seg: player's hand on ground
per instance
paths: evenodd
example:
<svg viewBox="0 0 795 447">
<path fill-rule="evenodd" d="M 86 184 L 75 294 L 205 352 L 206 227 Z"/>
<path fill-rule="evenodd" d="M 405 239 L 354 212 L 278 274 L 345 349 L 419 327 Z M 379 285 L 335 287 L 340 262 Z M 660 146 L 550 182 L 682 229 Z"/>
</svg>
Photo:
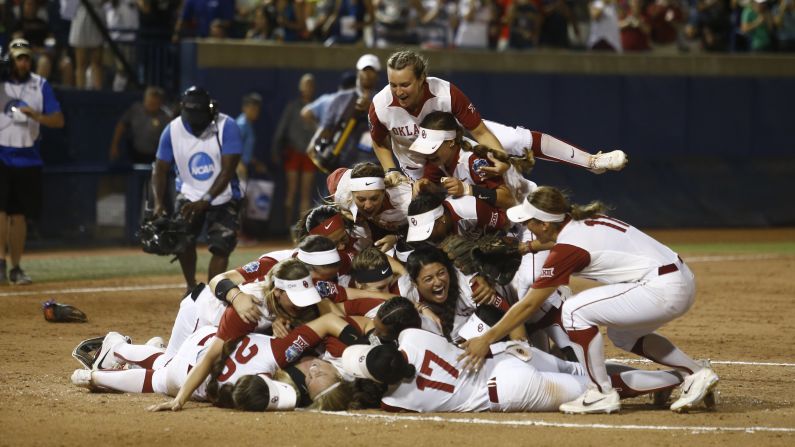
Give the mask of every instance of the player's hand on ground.
<svg viewBox="0 0 795 447">
<path fill-rule="evenodd" d="M 183 408 L 183 404 L 176 398 L 169 401 L 158 404 L 150 405 L 152 406 L 147 407 L 147 411 L 153 412 L 164 411 L 179 411 Z"/>
<path fill-rule="evenodd" d="M 256 323 L 262 315 L 262 312 L 259 306 L 262 305 L 261 300 L 247 293 L 240 293 L 232 302 L 233 307 L 243 321 L 247 323 Z"/>
<path fill-rule="evenodd" d="M 479 172 L 486 174 L 489 177 L 498 177 L 503 175 L 510 168 L 510 164 L 499 160 L 490 152 L 487 155 L 488 160 L 494 165 L 492 166 L 486 166 L 479 168 Z"/>
<path fill-rule="evenodd" d="M 461 347 L 466 351 L 458 357 L 459 363 L 464 370 L 475 372 L 479 371 L 483 364 L 490 350 L 490 341 L 484 336 L 479 336 L 464 342 Z"/>
</svg>

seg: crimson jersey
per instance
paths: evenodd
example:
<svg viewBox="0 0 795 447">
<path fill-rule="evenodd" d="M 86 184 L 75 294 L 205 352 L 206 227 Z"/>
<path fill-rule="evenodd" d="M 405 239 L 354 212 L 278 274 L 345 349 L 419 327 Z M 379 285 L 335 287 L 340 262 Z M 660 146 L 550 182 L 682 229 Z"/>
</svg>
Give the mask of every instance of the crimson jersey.
<svg viewBox="0 0 795 447">
<path fill-rule="evenodd" d="M 395 387 L 391 387 L 382 399 L 382 408 L 388 411 L 439 412 L 479 412 L 489 410 L 490 405 L 487 390 L 487 382 L 492 376 L 494 361 L 490 358 L 485 361 L 482 368 L 476 373 L 468 373 L 457 367 L 459 356 L 464 352 L 442 337 L 420 329 L 406 329 L 399 334 L 399 348 L 405 355 L 409 363 L 415 366 L 417 372 L 414 378 L 404 380 Z"/>
<path fill-rule="evenodd" d="M 291 249 L 270 252 L 259 257 L 258 260 L 250 262 L 242 266 L 235 269 L 244 279 L 244 283 L 262 281 L 270 270 L 280 261 L 294 256 L 295 250 Z"/>
<path fill-rule="evenodd" d="M 601 215 L 579 221 L 570 220 L 563 226 L 539 276 L 533 284 L 533 288 L 557 287 L 568 283 L 570 276 L 575 275 L 609 284 L 640 281 L 647 275 L 660 267 L 677 261 L 677 254 L 670 249 L 634 227 L 617 219 Z"/>
<path fill-rule="evenodd" d="M 475 129 L 482 121 L 479 113 L 469 99 L 455 86 L 447 81 L 433 77 L 427 77 L 423 88 L 422 97 L 416 110 L 406 110 L 400 106 L 397 99 L 392 93 L 388 85 L 373 97 L 368 116 L 371 136 L 374 142 L 384 146 L 386 137 L 390 136 L 392 149 L 401 167 L 405 169 L 407 174 L 413 178 L 419 178 L 422 174 L 422 163 L 410 157 L 409 148 L 419 133 L 419 123 L 430 113 L 436 111 L 451 112 L 464 127 L 469 130 Z"/>
</svg>

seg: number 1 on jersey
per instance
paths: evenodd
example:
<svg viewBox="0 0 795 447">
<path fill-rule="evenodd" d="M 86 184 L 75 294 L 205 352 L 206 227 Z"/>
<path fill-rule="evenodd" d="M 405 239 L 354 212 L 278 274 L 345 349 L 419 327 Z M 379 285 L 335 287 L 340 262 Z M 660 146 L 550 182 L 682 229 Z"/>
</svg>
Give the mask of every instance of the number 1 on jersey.
<svg viewBox="0 0 795 447">
<path fill-rule="evenodd" d="M 423 362 L 416 380 L 416 385 L 419 390 L 423 390 L 427 387 L 449 393 L 453 393 L 456 387 L 452 384 L 431 380 L 420 375 L 430 376 L 434 373 L 431 366 L 431 362 L 435 363 L 453 377 L 458 379 L 459 375 L 459 370 L 447 362 L 432 351 L 426 350 L 424 355 Z"/>
</svg>

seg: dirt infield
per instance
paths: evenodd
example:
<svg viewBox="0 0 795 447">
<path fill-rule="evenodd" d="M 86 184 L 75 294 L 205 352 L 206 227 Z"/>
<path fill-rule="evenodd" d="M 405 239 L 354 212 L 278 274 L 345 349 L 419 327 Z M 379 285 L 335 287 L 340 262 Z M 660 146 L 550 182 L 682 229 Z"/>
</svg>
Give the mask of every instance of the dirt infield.
<svg viewBox="0 0 795 447">
<path fill-rule="evenodd" d="M 117 329 L 141 342 L 155 335 L 168 336 L 179 303 L 181 278 L 174 276 L 36 285 L 25 287 L 0 286 L 0 300 L 5 306 L 0 318 L 0 349 L 5 353 L 0 374 L 0 446 L 37 445 L 175 445 L 189 442 L 192 446 L 251 445 L 467 445 L 713 445 L 718 446 L 763 445 L 795 446 L 795 311 L 795 287 L 789 276 L 795 268 L 795 255 L 718 254 L 685 252 L 681 254 L 697 275 L 698 293 L 696 303 L 687 315 L 663 328 L 663 332 L 693 357 L 710 357 L 720 378 L 721 402 L 717 412 L 678 414 L 652 408 L 641 397 L 627 402 L 619 415 L 569 416 L 553 413 L 521 414 L 464 414 L 410 415 L 386 420 L 376 411 L 355 415 L 331 415 L 305 412 L 254 414 L 215 409 L 204 404 L 191 403 L 180 413 L 149 413 L 143 410 L 147 405 L 165 400 L 162 395 L 94 394 L 70 385 L 69 376 L 78 365 L 69 355 L 78 341 Z M 690 243 L 712 240 L 774 242 L 795 241 L 795 230 L 750 233 L 660 232 L 656 235 L 665 242 Z M 43 321 L 39 303 L 51 297 L 76 305 L 90 315 L 87 324 L 54 324 Z M 131 291 L 71 292 L 64 288 L 142 286 L 154 284 L 173 285 L 162 289 Z M 627 355 L 609 347 L 608 356 L 630 359 Z"/>
</svg>

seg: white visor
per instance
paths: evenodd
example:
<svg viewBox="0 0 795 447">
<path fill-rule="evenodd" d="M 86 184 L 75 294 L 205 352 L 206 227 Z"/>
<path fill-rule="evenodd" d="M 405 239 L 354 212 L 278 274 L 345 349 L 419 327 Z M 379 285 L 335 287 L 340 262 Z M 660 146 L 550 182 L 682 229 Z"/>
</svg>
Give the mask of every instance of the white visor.
<svg viewBox="0 0 795 447">
<path fill-rule="evenodd" d="M 264 374 L 258 374 L 264 380 L 268 387 L 270 399 L 266 411 L 284 411 L 296 409 L 297 395 L 293 387 L 285 383 L 271 379 L 271 378 Z"/>
<path fill-rule="evenodd" d="M 492 327 L 487 324 L 475 314 L 472 314 L 468 319 L 461 327 L 457 333 L 457 337 L 466 340 L 470 340 L 481 336 Z"/>
<path fill-rule="evenodd" d="M 432 154 L 437 151 L 444 141 L 455 139 L 457 134 L 455 130 L 439 130 L 420 128 L 419 134 L 417 138 L 410 147 L 410 150 L 418 153 L 427 155 Z"/>
<path fill-rule="evenodd" d="M 310 306 L 316 304 L 322 300 L 312 281 L 311 276 L 306 276 L 305 278 L 294 280 L 284 280 L 279 278 L 275 278 L 274 283 L 275 287 L 284 290 L 287 294 L 289 299 L 295 306 L 302 307 Z"/>
<path fill-rule="evenodd" d="M 521 223 L 534 218 L 544 222 L 561 222 L 566 218 L 566 214 L 554 214 L 543 211 L 533 206 L 526 197 L 525 200 L 519 205 L 513 206 L 507 210 L 507 215 L 510 220 L 515 223 Z"/>
<path fill-rule="evenodd" d="M 353 345 L 348 347 L 343 351 L 342 360 L 343 368 L 345 372 L 357 378 L 363 378 L 377 381 L 372 375 L 367 368 L 367 357 L 369 353 L 375 346 L 367 345 Z"/>
<path fill-rule="evenodd" d="M 383 178 L 377 177 L 365 177 L 361 178 L 351 178 L 349 183 L 350 191 L 360 191 L 381 190 L 385 190 L 385 183 Z"/>
<path fill-rule="evenodd" d="M 304 263 L 315 266 L 325 266 L 341 262 L 341 259 L 337 250 L 335 249 L 318 252 L 308 252 L 298 248 L 297 258 Z"/>
<path fill-rule="evenodd" d="M 432 233 L 435 221 L 444 214 L 444 207 L 441 205 L 430 211 L 414 216 L 408 216 L 409 226 L 406 242 L 422 241 L 427 239 L 430 235 Z"/>
</svg>

